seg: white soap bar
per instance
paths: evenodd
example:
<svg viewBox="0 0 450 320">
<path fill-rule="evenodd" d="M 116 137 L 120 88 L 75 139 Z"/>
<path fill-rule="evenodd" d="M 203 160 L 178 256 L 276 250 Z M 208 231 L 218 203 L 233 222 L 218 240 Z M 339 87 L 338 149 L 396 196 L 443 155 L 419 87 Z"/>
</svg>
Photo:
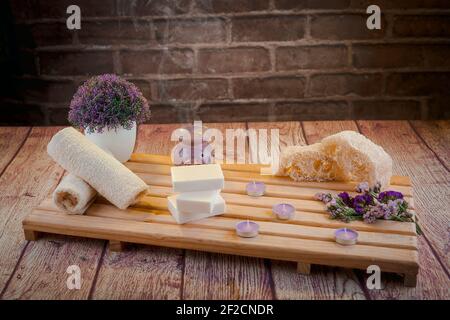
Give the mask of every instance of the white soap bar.
<svg viewBox="0 0 450 320">
<path fill-rule="evenodd" d="M 175 167 L 171 167 L 171 172 L 173 188 L 174 192 L 185 192 L 206 191 L 210 191 L 224 188 L 224 178 L 220 164 L 207 164 L 205 165 L 179 166 Z"/>
<path fill-rule="evenodd" d="M 222 197 L 219 196 L 220 190 L 216 190 L 212 191 L 208 191 L 188 192 L 179 194 L 176 199 L 177 203 L 177 209 L 185 213 L 190 213 L 205 212 L 211 213 L 216 203 L 221 201 Z"/>
<path fill-rule="evenodd" d="M 219 195 L 218 197 L 218 201 L 214 202 L 213 209 L 212 207 L 212 212 L 204 212 L 188 213 L 182 212 L 178 209 L 177 204 L 177 199 L 176 201 L 177 196 L 168 196 L 168 208 L 171 213 L 173 217 L 177 222 L 179 224 L 183 224 L 189 222 L 206 218 L 213 216 L 219 215 L 225 213 L 226 207 L 224 199 Z"/>
</svg>

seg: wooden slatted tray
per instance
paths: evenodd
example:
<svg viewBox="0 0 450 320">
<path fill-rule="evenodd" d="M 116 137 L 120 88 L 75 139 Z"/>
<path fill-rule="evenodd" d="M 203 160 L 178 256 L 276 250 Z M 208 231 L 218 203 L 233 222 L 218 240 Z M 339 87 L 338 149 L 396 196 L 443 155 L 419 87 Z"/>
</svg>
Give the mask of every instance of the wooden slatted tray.
<svg viewBox="0 0 450 320">
<path fill-rule="evenodd" d="M 227 203 L 227 212 L 222 215 L 178 226 L 167 210 L 167 196 L 172 194 L 169 157 L 135 153 L 126 165 L 150 185 L 150 192 L 135 205 L 125 210 L 118 209 L 99 197 L 83 216 L 68 215 L 55 207 L 50 199 L 46 199 L 24 219 L 23 226 L 26 240 L 36 240 L 42 232 L 110 240 L 110 250 L 122 250 L 124 243 L 137 243 L 273 259 L 298 262 L 298 272 L 309 273 L 311 264 L 315 264 L 363 269 L 374 264 L 379 266 L 382 271 L 405 274 L 405 286 L 415 286 L 418 267 L 417 237 L 414 223 L 387 221 L 377 221 L 374 225 L 356 221 L 349 224 L 330 219 L 322 202 L 314 200 L 315 193 L 327 191 L 333 192 L 344 191 L 352 192 L 355 188 L 354 183 L 338 183 L 296 182 L 284 177 L 263 176 L 259 174 L 260 165 L 222 165 L 225 178 L 225 187 L 222 194 Z M 255 238 L 240 238 L 234 233 L 236 222 L 247 219 L 258 221 L 261 233 Z M 359 231 L 358 243 L 353 246 L 344 246 L 334 243 L 335 228 L 350 227 Z M 289 202 L 296 207 L 295 217 L 288 221 L 276 220 L 271 211 L 272 205 L 281 202 Z M 412 189 L 409 178 L 394 176 L 391 181 L 392 189 L 403 192 L 413 208 Z M 264 181 L 267 187 L 265 196 L 257 198 L 247 196 L 245 190 L 246 183 L 253 180 Z"/>
</svg>

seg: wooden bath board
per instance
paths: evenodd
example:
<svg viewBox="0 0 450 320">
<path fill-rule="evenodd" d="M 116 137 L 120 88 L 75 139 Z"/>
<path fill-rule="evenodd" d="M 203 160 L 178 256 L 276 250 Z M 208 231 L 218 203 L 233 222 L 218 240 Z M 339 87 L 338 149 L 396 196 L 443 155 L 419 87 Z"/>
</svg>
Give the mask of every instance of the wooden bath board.
<svg viewBox="0 0 450 320">
<path fill-rule="evenodd" d="M 238 165 L 224 164 L 225 187 L 222 194 L 227 203 L 227 212 L 223 215 L 178 226 L 167 210 L 167 196 L 172 193 L 170 174 L 170 157 L 135 153 L 126 165 L 150 185 L 150 192 L 136 205 L 125 210 L 118 209 L 99 197 L 83 216 L 68 215 L 54 206 L 48 197 L 22 221 L 26 240 L 37 240 L 41 232 L 109 240 L 111 250 L 122 250 L 125 243 L 135 243 L 230 254 L 298 262 L 298 272 L 309 273 L 311 264 L 364 269 L 371 265 L 378 265 L 383 272 L 403 273 L 405 286 L 415 286 L 419 267 L 415 224 L 407 222 L 381 221 L 371 224 L 355 221 L 349 224 L 329 218 L 323 203 L 313 199 L 316 192 L 328 191 L 335 193 L 342 191 L 354 191 L 354 183 L 338 183 L 296 182 L 284 177 L 263 176 L 259 174 L 260 165 Z M 247 219 L 258 221 L 261 233 L 255 238 L 241 238 L 235 235 L 235 223 Z M 351 246 L 342 246 L 334 242 L 334 230 L 343 227 L 351 227 L 359 232 L 358 244 Z M 293 204 L 296 209 L 295 217 L 288 221 L 276 220 L 271 211 L 272 204 L 287 202 Z M 392 189 L 403 192 L 413 208 L 412 189 L 409 178 L 395 176 L 391 179 Z M 266 196 L 256 198 L 247 196 L 245 190 L 246 183 L 254 180 L 266 182 Z"/>
</svg>

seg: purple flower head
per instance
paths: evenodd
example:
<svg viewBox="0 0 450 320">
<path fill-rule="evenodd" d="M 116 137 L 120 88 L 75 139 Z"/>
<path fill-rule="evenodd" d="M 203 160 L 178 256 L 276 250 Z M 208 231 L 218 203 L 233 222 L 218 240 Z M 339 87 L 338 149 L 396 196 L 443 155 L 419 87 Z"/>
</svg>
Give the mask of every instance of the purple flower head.
<svg viewBox="0 0 450 320">
<path fill-rule="evenodd" d="M 88 80 L 79 87 L 72 99 L 68 118 L 70 123 L 78 128 L 89 130 L 91 132 L 101 132 L 105 129 L 116 129 L 120 127 L 127 129 L 132 128 L 133 122 L 140 123 L 144 122 L 149 118 L 150 114 L 148 102 L 139 90 L 135 85 L 113 74 L 106 74 L 94 77 Z"/>
<path fill-rule="evenodd" d="M 383 210 L 384 214 L 383 217 L 385 220 L 389 220 L 390 219 L 392 215 L 393 215 L 398 211 L 394 211 L 392 207 L 391 207 L 387 204 L 381 203 L 377 204 L 383 208 Z"/>
<path fill-rule="evenodd" d="M 366 223 L 373 223 L 378 219 L 383 219 L 381 218 L 388 219 L 390 216 L 390 211 L 387 205 L 385 204 L 375 204 L 377 205 L 372 205 L 368 207 L 367 211 L 363 214 L 363 218 Z"/>
<path fill-rule="evenodd" d="M 384 203 L 388 203 L 389 200 L 392 200 L 403 199 L 403 195 L 401 192 L 393 191 L 384 191 L 379 194 L 378 199 L 379 201 Z"/>
<path fill-rule="evenodd" d="M 316 194 L 315 195 L 315 199 L 319 200 L 325 203 L 325 204 L 331 201 L 332 199 L 332 198 L 331 194 L 323 193 L 318 193 Z"/>
<path fill-rule="evenodd" d="M 395 214 L 398 210 L 398 201 L 396 200 L 388 200 L 387 205 L 392 214 Z"/>
<path fill-rule="evenodd" d="M 327 204 L 327 206 L 331 207 L 329 206 L 336 206 L 337 204 L 336 199 L 334 198 L 332 198 L 331 201 L 330 200 Z"/>
<path fill-rule="evenodd" d="M 377 219 L 379 212 L 378 214 L 377 210 L 369 210 L 363 214 L 363 216 L 364 222 L 369 224 L 374 223 Z"/>
<path fill-rule="evenodd" d="M 356 190 L 359 194 L 360 193 L 368 192 L 370 188 L 368 182 L 362 182 L 357 185 Z"/>
<path fill-rule="evenodd" d="M 386 205 L 389 209 L 391 213 L 390 217 L 397 218 L 403 218 L 401 217 L 409 218 L 404 214 L 408 212 L 408 204 L 406 200 L 402 199 L 396 199 L 394 200 L 388 200 Z"/>
<path fill-rule="evenodd" d="M 356 196 L 353 200 L 353 207 L 355 211 L 359 214 L 364 214 L 368 205 L 372 205 L 373 203 L 373 199 L 370 195 L 366 194 Z"/>
<path fill-rule="evenodd" d="M 377 203 L 376 205 L 371 207 L 371 210 L 374 210 L 378 219 L 383 219 L 381 218 L 388 220 L 392 214 L 391 210 L 390 209 L 387 204 L 381 203 Z"/>
<path fill-rule="evenodd" d="M 353 200 L 347 192 L 341 192 L 343 193 L 339 193 L 338 195 L 342 200 L 344 204 L 350 207 L 352 207 L 353 201 Z"/>
</svg>

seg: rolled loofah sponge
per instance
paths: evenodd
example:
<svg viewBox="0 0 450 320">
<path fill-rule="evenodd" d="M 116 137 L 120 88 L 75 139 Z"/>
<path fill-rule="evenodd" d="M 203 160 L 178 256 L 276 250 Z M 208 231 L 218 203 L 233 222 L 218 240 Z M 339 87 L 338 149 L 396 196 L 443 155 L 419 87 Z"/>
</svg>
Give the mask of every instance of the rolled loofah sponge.
<svg viewBox="0 0 450 320">
<path fill-rule="evenodd" d="M 119 208 L 124 209 L 133 204 L 148 190 L 147 184 L 112 156 L 90 141 L 82 134 L 73 128 L 69 127 L 60 131 L 53 136 L 47 147 L 47 152 L 53 159 L 57 163 L 70 173 L 76 175 L 90 185 L 100 194 L 113 204 Z"/>
<path fill-rule="evenodd" d="M 286 175 L 297 181 L 366 181 L 372 186 L 379 181 L 383 187 L 389 185 L 390 179 L 392 175 L 392 159 L 382 148 L 371 141 L 364 136 L 354 131 L 343 131 L 325 138 L 319 143 L 306 146 L 293 146 L 285 148 L 281 153 L 280 166 L 277 175 Z"/>
<path fill-rule="evenodd" d="M 379 182 L 384 186 L 389 185 L 392 174 L 392 159 L 385 151 L 382 147 L 374 143 L 363 135 L 353 131 L 343 131 L 325 138 L 321 142 L 324 151 L 329 155 L 333 156 L 338 165 L 346 175 L 345 180 L 360 181 L 367 181 L 372 186 Z"/>
<path fill-rule="evenodd" d="M 71 174 L 66 175 L 60 183 L 56 188 L 53 193 L 53 201 L 57 207 L 65 211 L 69 214 L 82 214 L 86 211 L 89 206 L 95 199 L 97 192 L 88 184 L 80 178 Z"/>
</svg>

